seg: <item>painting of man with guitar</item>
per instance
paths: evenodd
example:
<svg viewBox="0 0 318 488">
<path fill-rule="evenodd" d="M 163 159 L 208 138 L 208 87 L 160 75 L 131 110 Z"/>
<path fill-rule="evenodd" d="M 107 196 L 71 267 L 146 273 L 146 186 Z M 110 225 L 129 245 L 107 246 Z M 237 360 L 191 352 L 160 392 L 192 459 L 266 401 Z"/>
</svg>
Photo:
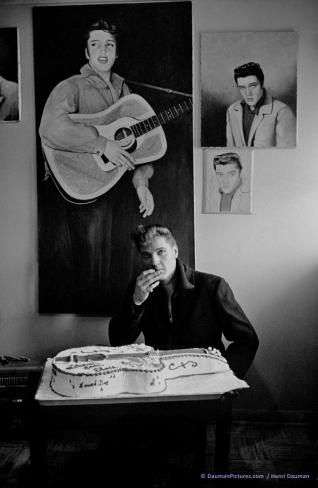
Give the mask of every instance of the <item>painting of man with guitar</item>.
<svg viewBox="0 0 318 488">
<path fill-rule="evenodd" d="M 39 125 L 40 144 L 44 162 L 45 176 L 39 188 L 39 211 L 40 311 L 49 312 L 75 312 L 85 314 L 111 313 L 117 299 L 115 275 L 120 274 L 118 283 L 133 271 L 134 263 L 125 271 L 116 255 L 127 248 L 120 237 L 127 233 L 127 226 L 161 212 L 163 204 L 160 193 L 154 194 L 149 182 L 158 178 L 155 162 L 164 158 L 168 151 L 168 144 L 163 125 L 192 109 L 192 96 L 183 98 L 168 108 L 156 112 L 144 96 L 132 92 L 131 85 L 112 69 L 122 55 L 117 27 L 104 12 L 86 26 L 84 53 L 86 61 L 79 74 L 69 76 L 56 84 L 50 92 L 42 110 Z M 42 13 L 35 12 L 35 24 L 39 25 Z M 59 298 L 59 290 L 53 296 L 53 286 L 58 290 L 67 288 Z M 101 10 L 96 8 L 96 15 Z"/>
<path fill-rule="evenodd" d="M 50 95 L 44 108 L 39 131 L 49 167 L 53 170 L 53 161 L 50 157 L 53 149 L 65 152 L 73 152 L 76 159 L 80 160 L 79 155 L 86 154 L 105 156 L 114 169 L 118 168 L 131 171 L 135 169 L 134 158 L 119 141 L 100 135 L 97 129 L 87 117 L 85 123 L 74 120 L 73 114 L 94 114 L 104 108 L 112 105 L 125 95 L 129 95 L 129 90 L 123 79 L 111 70 L 117 57 L 117 27 L 108 23 L 106 19 L 100 19 L 89 26 L 86 35 L 87 42 L 85 52 L 88 63 L 81 68 L 81 73 L 59 83 Z M 138 194 L 144 216 L 151 215 L 154 205 L 152 196 L 148 187 L 148 181 L 153 172 L 152 168 L 145 165 L 135 170 L 133 182 Z M 71 167 L 66 167 L 65 172 L 66 176 L 71 171 Z M 64 166 L 67 166 L 67 158 L 65 157 Z M 76 180 L 76 170 L 72 176 Z M 137 190 L 142 186 L 142 192 Z"/>
</svg>

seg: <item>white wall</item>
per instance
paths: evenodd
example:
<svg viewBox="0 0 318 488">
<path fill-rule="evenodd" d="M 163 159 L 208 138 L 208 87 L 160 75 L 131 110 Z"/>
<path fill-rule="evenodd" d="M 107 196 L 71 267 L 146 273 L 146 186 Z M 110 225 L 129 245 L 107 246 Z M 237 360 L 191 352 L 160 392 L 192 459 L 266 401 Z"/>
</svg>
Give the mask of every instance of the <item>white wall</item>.
<svg viewBox="0 0 318 488">
<path fill-rule="evenodd" d="M 318 229 L 317 220 L 318 198 L 318 105 L 317 101 L 318 53 L 318 2 L 314 0 L 193 0 L 194 58 L 194 113 L 195 216 L 196 264 L 198 269 L 224 276 L 230 283 L 239 301 L 257 330 L 261 343 L 254 365 L 247 378 L 253 388 L 245 399 L 247 405 L 259 408 L 302 409 L 313 409 L 315 359 L 317 355 L 318 287 Z M 204 31 L 230 31 L 235 30 L 296 30 L 299 34 L 298 83 L 298 148 L 293 150 L 255 150 L 253 215 L 205 215 L 201 213 L 202 201 L 202 151 L 199 147 L 200 134 L 199 109 L 199 32 Z M 34 90 L 32 32 L 32 5 L 62 3 L 3 0 L 0 4 L 0 27 L 18 26 L 20 34 L 22 82 L 22 123 L 0 124 L 0 354 L 26 354 L 35 358 L 44 359 L 69 346 L 104 342 L 107 337 L 105 320 L 70 316 L 38 316 L 37 310 L 37 234 L 35 134 Z"/>
<path fill-rule="evenodd" d="M 256 381 L 259 391 L 267 392 L 267 399 L 262 408 L 273 402 L 287 409 L 294 404 L 300 409 L 306 404 L 308 409 L 313 389 L 313 374 L 317 370 L 318 332 L 318 140 L 317 134 L 318 118 L 317 81 L 318 77 L 318 2 L 311 0 L 202 0 L 193 2 L 195 34 L 195 53 L 199 53 L 199 31 L 276 30 L 296 30 L 299 34 L 298 77 L 298 147 L 294 150 L 254 150 L 254 180 L 253 215 L 205 215 L 201 213 L 202 183 L 202 150 L 198 149 L 199 139 L 199 126 L 196 131 L 195 164 L 195 191 L 196 265 L 198 269 L 222 275 L 229 281 L 236 295 L 259 334 L 260 346 L 253 369 L 249 376 L 251 384 Z M 199 58 L 195 55 L 195 93 L 199 92 Z"/>
</svg>

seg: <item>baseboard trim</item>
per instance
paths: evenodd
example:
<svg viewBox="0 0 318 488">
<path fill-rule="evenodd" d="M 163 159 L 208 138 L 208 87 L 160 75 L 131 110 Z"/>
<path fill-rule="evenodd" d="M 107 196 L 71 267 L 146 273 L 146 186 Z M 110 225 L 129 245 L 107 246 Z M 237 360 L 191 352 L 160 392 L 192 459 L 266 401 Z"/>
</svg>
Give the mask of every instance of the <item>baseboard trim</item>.
<svg viewBox="0 0 318 488">
<path fill-rule="evenodd" d="M 317 424 L 318 411 L 308 410 L 274 410 L 260 409 L 256 410 L 248 409 L 237 409 L 233 408 L 233 412 L 232 417 L 233 421 L 247 421 L 264 422 L 291 423 L 304 423 Z"/>
</svg>

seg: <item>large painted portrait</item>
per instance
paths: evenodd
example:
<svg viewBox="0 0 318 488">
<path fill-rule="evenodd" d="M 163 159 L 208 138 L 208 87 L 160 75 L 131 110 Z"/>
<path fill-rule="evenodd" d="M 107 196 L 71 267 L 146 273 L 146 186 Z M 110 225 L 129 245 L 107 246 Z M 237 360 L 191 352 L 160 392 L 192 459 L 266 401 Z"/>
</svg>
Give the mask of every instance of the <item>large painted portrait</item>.
<svg viewBox="0 0 318 488">
<path fill-rule="evenodd" d="M 20 116 L 19 71 L 19 54 L 18 33 L 18 29 L 14 27 L 10 28 L 1 28 L 0 31 L 0 122 L 15 122 L 20 120 Z"/>
<path fill-rule="evenodd" d="M 206 149 L 204 152 L 203 191 L 203 213 L 230 214 L 248 214 L 252 213 L 252 187 L 253 165 L 253 152 L 239 149 L 231 151 L 216 149 Z"/>
<path fill-rule="evenodd" d="M 292 148 L 296 147 L 297 125 L 296 121 L 297 103 L 297 57 L 298 35 L 294 32 L 223 32 L 215 33 L 209 32 L 201 34 L 201 147 L 274 148 Z"/>
<path fill-rule="evenodd" d="M 160 2 L 156 3 L 42 7 L 33 9 L 38 173 L 39 313 L 74 313 L 84 315 L 112 315 L 119 307 L 128 284 L 140 270 L 141 262 L 131 240 L 131 234 L 138 226 L 159 223 L 171 227 L 178 240 L 182 260 L 194 266 L 192 126 L 192 31 L 191 2 Z"/>
</svg>

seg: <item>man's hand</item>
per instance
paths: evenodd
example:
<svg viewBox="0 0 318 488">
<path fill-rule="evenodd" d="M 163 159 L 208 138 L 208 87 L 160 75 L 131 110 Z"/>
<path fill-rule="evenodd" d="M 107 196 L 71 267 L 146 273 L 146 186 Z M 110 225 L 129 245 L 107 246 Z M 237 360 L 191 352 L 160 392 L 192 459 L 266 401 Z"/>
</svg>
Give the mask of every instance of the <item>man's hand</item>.
<svg viewBox="0 0 318 488">
<path fill-rule="evenodd" d="M 137 305 L 141 305 L 148 297 L 150 293 L 152 293 L 153 289 L 159 285 L 159 278 L 161 273 L 160 271 L 156 271 L 152 269 L 149 269 L 144 271 L 137 277 L 136 282 L 135 288 L 133 296 L 133 302 Z"/>
<path fill-rule="evenodd" d="M 130 171 L 135 169 L 134 160 L 132 156 L 126 151 L 122 148 L 118 142 L 114 141 L 107 141 L 106 147 L 104 152 L 106 157 L 108 158 L 111 163 L 118 167 L 123 167 Z"/>
<path fill-rule="evenodd" d="M 136 190 L 140 201 L 139 210 L 143 217 L 144 218 L 151 215 L 154 209 L 154 200 L 151 192 L 147 186 L 143 185 L 139 186 L 138 186 Z"/>
</svg>

